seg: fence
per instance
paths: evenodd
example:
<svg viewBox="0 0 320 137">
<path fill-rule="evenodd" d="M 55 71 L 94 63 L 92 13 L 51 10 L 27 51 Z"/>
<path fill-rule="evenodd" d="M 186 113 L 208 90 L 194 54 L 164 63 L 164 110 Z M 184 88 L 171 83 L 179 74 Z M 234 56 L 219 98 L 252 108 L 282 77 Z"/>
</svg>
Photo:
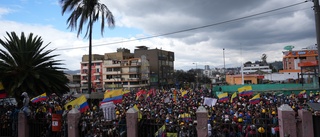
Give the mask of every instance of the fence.
<svg viewBox="0 0 320 137">
<path fill-rule="evenodd" d="M 13 107 L 7 106 L 8 107 L 0 108 L 0 137 L 14 137 L 18 136 L 17 131 L 18 133 L 18 129 L 17 127 L 18 123 L 17 112 Z"/>
<path fill-rule="evenodd" d="M 314 137 L 313 123 L 312 120 L 319 120 L 317 119 L 312 119 L 311 111 L 303 110 L 299 110 L 296 112 L 291 109 L 280 107 L 278 109 L 279 119 L 272 117 L 265 118 L 263 117 L 256 117 L 251 119 L 253 120 L 243 118 L 242 120 L 235 122 L 235 120 L 231 120 L 227 122 L 216 119 L 210 120 L 212 127 L 208 126 L 208 112 L 204 107 L 200 106 L 196 113 L 196 120 L 194 120 L 192 126 L 191 123 L 182 125 L 179 123 L 171 123 L 164 120 L 156 121 L 144 118 L 139 120 L 138 117 L 138 112 L 132 108 L 126 112 L 126 118 L 118 120 L 105 121 L 98 116 L 89 117 L 82 115 L 75 109 L 71 110 L 67 116 L 68 120 L 68 137 L 75 137 L 91 135 L 97 135 L 107 137 L 146 137 L 161 136 L 164 132 L 169 137 L 181 136 L 200 137 L 204 136 L 215 137 L 231 136 L 238 137 L 248 136 L 255 137 L 282 137 L 290 135 L 290 137 L 298 137 L 303 136 Z M 51 129 L 47 127 L 52 121 L 41 120 L 43 121 L 35 120 L 31 121 L 26 119 L 24 114 L 20 112 L 18 122 L 18 132 L 19 137 L 49 136 L 47 135 L 59 137 L 62 135 L 60 134 L 49 134 Z M 13 136 L 11 131 L 5 131 L 9 136 Z M 6 136 L 4 131 L 0 136 Z M 277 129 L 277 121 L 279 124 L 279 129 Z M 84 131 L 82 125 L 86 125 Z M 296 117 L 296 113 L 299 115 Z"/>
<path fill-rule="evenodd" d="M 319 129 L 320 129 L 320 115 L 313 115 L 313 129 L 315 129 L 314 132 L 314 136 L 316 137 L 320 137 L 320 130 L 316 130 Z"/>
<path fill-rule="evenodd" d="M 94 136 L 113 137 L 126 137 L 127 133 L 126 128 L 126 120 L 125 118 L 121 118 L 112 120 L 106 120 L 101 113 L 95 113 L 91 114 L 83 114 L 81 115 L 78 128 L 80 137 Z"/>
<path fill-rule="evenodd" d="M 255 119 L 240 119 L 244 121 L 245 122 L 237 122 L 233 121 L 223 122 L 216 122 L 212 123 L 212 130 L 210 134 L 208 134 L 214 137 L 226 136 L 235 137 L 251 136 L 252 137 L 279 137 L 279 130 L 278 125 L 277 118 L 257 118 Z"/>
</svg>

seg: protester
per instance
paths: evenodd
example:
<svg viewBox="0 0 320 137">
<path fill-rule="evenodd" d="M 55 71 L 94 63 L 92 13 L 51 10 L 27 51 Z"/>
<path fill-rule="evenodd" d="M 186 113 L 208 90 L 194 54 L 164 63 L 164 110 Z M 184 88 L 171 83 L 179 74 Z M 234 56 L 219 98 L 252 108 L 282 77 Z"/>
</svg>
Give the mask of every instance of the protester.
<svg viewBox="0 0 320 137">
<path fill-rule="evenodd" d="M 129 92 L 123 95 L 121 102 L 110 104 L 112 110 L 105 111 L 100 103 L 95 104 L 91 104 L 89 108 L 82 112 L 79 124 L 81 136 L 111 137 L 118 136 L 122 136 L 126 134 L 126 111 L 130 108 L 136 108 L 139 112 L 139 132 L 147 134 L 151 136 L 157 136 L 165 134 L 180 136 L 197 136 L 196 128 L 197 122 L 196 112 L 199 106 L 203 106 L 208 112 L 208 135 L 212 137 L 228 136 L 233 137 L 241 136 L 245 137 L 258 136 L 278 136 L 279 133 L 277 109 L 281 104 L 288 104 L 295 111 L 307 108 L 306 102 L 320 102 L 319 92 L 312 92 L 308 96 L 297 94 L 283 95 L 277 95 L 273 92 L 267 93 L 260 93 L 258 98 L 253 99 L 256 94 L 252 94 L 245 96 L 238 95 L 234 97 L 230 94 L 227 95 L 228 100 L 219 101 L 219 96 L 211 94 L 211 91 L 207 89 L 194 90 L 190 89 L 169 89 L 165 90 L 147 89 L 141 89 Z M 49 118 L 54 113 L 62 114 L 63 122 L 63 130 L 64 136 L 67 136 L 66 116 L 73 106 L 68 106 L 66 110 L 63 110 L 65 105 L 77 98 L 71 96 L 59 97 L 56 96 L 47 98 L 47 100 L 30 104 L 33 113 L 31 116 L 35 118 Z M 217 99 L 213 106 L 205 103 L 205 98 Z M 165 127 L 163 131 L 159 132 L 161 127 Z M 152 125 L 157 125 L 152 129 Z"/>
</svg>

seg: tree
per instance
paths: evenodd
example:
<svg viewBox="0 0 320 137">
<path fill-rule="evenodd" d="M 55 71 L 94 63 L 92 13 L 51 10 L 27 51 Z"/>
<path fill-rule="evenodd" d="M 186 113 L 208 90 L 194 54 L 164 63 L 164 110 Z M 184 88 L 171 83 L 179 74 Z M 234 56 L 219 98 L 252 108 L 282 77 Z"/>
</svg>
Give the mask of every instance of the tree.
<svg viewBox="0 0 320 137">
<path fill-rule="evenodd" d="M 6 50 L 0 49 L 0 79 L 3 83 L 7 93 L 16 97 L 20 96 L 22 92 L 26 92 L 31 95 L 37 96 L 45 92 L 48 94 L 55 93 L 60 95 L 68 91 L 69 89 L 67 86 L 68 80 L 63 70 L 65 68 L 57 67 L 63 63 L 58 63 L 62 60 L 54 60 L 53 58 L 59 55 L 48 55 L 55 50 L 44 50 L 50 43 L 43 47 L 43 41 L 41 37 L 35 36 L 31 33 L 26 37 L 22 31 L 20 38 L 15 32 L 7 33 L 7 38 L 4 40 L 0 39 L 0 43 L 4 48 Z"/>
<path fill-rule="evenodd" d="M 266 54 L 262 54 L 261 58 L 262 62 L 263 65 L 267 65 L 267 55 Z"/>
<path fill-rule="evenodd" d="M 68 28 L 71 28 L 71 30 L 78 30 L 77 35 L 78 37 L 82 30 L 83 26 L 87 23 L 87 29 L 84 37 L 88 37 L 89 39 L 89 49 L 88 80 L 88 87 L 89 95 L 91 92 L 91 78 L 92 50 L 92 33 L 93 25 L 97 20 L 98 22 L 100 15 L 101 17 L 101 35 L 103 35 L 105 23 L 106 19 L 109 27 L 109 28 L 113 28 L 115 24 L 115 21 L 112 13 L 105 4 L 99 3 L 99 0 L 59 0 L 62 5 L 62 14 L 63 16 L 66 11 L 71 12 L 71 14 L 67 20 L 68 25 L 69 24 Z"/>
</svg>

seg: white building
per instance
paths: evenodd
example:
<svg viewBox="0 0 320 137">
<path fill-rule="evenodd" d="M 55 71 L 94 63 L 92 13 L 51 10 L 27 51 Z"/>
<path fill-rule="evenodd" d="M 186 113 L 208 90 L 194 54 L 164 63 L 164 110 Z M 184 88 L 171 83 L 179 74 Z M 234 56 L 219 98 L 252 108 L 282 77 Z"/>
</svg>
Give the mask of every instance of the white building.
<svg viewBox="0 0 320 137">
<path fill-rule="evenodd" d="M 243 71 L 244 74 L 251 74 L 255 73 L 256 74 L 260 72 L 258 71 L 265 73 L 271 73 L 272 71 L 269 66 L 260 66 L 260 64 L 256 64 L 255 63 L 251 64 L 244 64 Z"/>
</svg>

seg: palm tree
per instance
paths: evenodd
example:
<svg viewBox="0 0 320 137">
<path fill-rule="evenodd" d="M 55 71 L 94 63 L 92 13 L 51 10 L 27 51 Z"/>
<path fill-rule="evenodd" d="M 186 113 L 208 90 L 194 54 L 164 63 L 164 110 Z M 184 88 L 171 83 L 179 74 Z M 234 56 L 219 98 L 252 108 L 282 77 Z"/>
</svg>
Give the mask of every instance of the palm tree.
<svg viewBox="0 0 320 137">
<path fill-rule="evenodd" d="M 63 68 L 57 66 L 63 64 L 59 63 L 62 60 L 54 60 L 53 58 L 59 55 L 49 55 L 55 50 L 44 50 L 50 43 L 44 46 L 43 45 L 43 41 L 41 37 L 35 36 L 31 33 L 27 36 L 22 32 L 20 37 L 14 32 L 8 33 L 7 31 L 7 36 L 4 40 L 0 39 L 0 44 L 5 48 L 0 50 L 0 79 L 3 83 L 4 87 L 8 94 L 16 97 L 20 96 L 21 93 L 25 91 L 31 95 L 36 96 L 41 94 L 45 91 L 48 95 L 54 93 L 61 95 L 69 90 L 67 86 L 68 80 L 63 71 Z"/>
<path fill-rule="evenodd" d="M 62 16 L 66 11 L 71 12 L 71 14 L 67 20 L 68 25 L 69 24 L 68 28 L 71 28 L 71 30 L 78 30 L 77 35 L 78 37 L 81 32 L 82 32 L 82 28 L 86 23 L 87 25 L 87 29 L 84 37 L 88 37 L 89 39 L 89 51 L 88 78 L 88 89 L 89 95 L 91 92 L 91 75 L 92 53 L 92 35 L 93 23 L 99 20 L 100 15 L 101 17 L 101 35 L 103 35 L 104 30 L 105 20 L 107 20 L 108 26 L 109 28 L 113 28 L 115 24 L 115 21 L 112 13 L 105 4 L 99 3 L 99 0 L 59 0 L 62 5 Z"/>
</svg>

